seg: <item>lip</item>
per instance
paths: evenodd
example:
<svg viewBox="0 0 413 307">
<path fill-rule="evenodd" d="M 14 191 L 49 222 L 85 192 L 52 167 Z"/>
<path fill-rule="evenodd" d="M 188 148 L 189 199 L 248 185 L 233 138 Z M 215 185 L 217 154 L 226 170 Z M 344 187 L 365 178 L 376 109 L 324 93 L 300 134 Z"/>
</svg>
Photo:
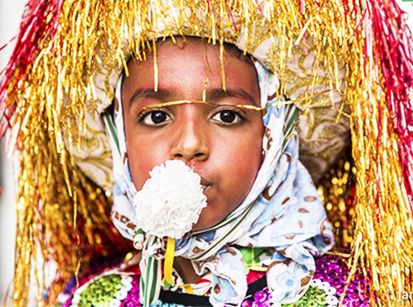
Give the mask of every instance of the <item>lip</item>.
<svg viewBox="0 0 413 307">
<path fill-rule="evenodd" d="M 203 192 L 205 192 L 209 190 L 213 185 L 213 181 L 212 183 L 209 179 L 207 179 L 201 174 L 205 171 L 204 170 L 196 161 L 194 162 L 186 163 L 191 169 L 201 177 L 201 181 L 200 183 L 203 189 Z"/>
<path fill-rule="evenodd" d="M 204 193 L 208 191 L 211 187 L 210 185 L 202 185 L 203 191 Z"/>
<path fill-rule="evenodd" d="M 201 176 L 201 185 L 203 188 L 204 192 L 205 192 L 211 188 L 212 184 L 211 182 L 205 179 Z"/>
</svg>

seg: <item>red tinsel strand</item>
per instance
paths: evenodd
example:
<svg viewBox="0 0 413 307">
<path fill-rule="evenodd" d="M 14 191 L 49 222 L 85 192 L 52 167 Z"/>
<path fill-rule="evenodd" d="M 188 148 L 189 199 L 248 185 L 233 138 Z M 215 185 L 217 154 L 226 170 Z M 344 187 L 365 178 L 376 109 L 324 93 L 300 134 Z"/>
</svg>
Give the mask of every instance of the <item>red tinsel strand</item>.
<svg viewBox="0 0 413 307">
<path fill-rule="evenodd" d="M 342 0 L 343 12 L 344 17 L 345 15 L 345 17 L 347 21 L 348 12 L 350 11 L 349 6 L 348 0 Z"/>
<path fill-rule="evenodd" d="M 394 128 L 399 138 L 399 152 L 405 186 L 412 212 L 413 212 L 413 120 L 413 101 L 411 96 L 413 89 L 413 59 L 411 55 L 413 54 L 413 41 L 411 33 L 406 23 L 406 17 L 404 12 L 400 9 L 395 0 L 381 1 L 371 0 L 373 29 L 375 34 L 375 53 L 378 57 L 378 64 L 381 65 L 384 81 L 384 85 L 387 105 L 392 114 Z"/>
<path fill-rule="evenodd" d="M 31 66 L 39 52 L 39 42 L 48 36 L 52 38 L 56 32 L 57 26 L 57 17 L 62 4 L 62 0 L 31 0 L 26 5 L 15 46 L 14 50 L 6 67 L 1 73 L 2 77 L 0 84 L 0 137 L 4 136 L 7 129 L 11 127 L 10 120 L 13 116 L 14 112 L 16 108 L 16 104 L 10 104 L 6 105 L 6 97 L 9 92 L 18 92 L 18 81 L 25 79 L 27 70 Z"/>
<path fill-rule="evenodd" d="M 227 11 L 230 17 L 232 25 L 233 25 L 235 31 L 238 32 L 238 29 L 236 25 L 235 19 L 232 13 L 232 10 L 229 3 L 227 2 L 226 1 Z"/>
<path fill-rule="evenodd" d="M 261 5 L 258 0 L 255 1 L 255 2 L 257 6 L 257 8 L 261 15 L 265 16 L 263 9 Z"/>
<path fill-rule="evenodd" d="M 16 39 L 16 36 L 13 36 L 9 41 L 2 46 L 0 48 L 0 52 L 5 48 L 12 42 Z M 3 70 L 2 71 L 3 73 Z"/>
</svg>

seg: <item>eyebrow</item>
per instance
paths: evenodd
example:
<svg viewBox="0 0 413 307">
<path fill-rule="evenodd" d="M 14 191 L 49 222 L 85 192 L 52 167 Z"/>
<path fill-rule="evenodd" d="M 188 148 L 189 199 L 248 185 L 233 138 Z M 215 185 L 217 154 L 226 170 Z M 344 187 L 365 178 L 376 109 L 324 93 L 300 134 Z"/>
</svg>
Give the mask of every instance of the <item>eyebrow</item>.
<svg viewBox="0 0 413 307">
<path fill-rule="evenodd" d="M 129 110 L 136 103 L 137 103 L 139 99 L 144 98 L 153 98 L 161 100 L 165 100 L 165 99 L 173 97 L 173 92 L 163 89 L 158 89 L 156 92 L 154 89 L 150 89 L 144 88 L 146 89 L 137 89 L 131 97 L 128 104 Z"/>
<path fill-rule="evenodd" d="M 252 104 L 255 105 L 257 104 L 254 98 L 247 92 L 242 89 L 232 88 L 228 88 L 228 86 L 226 90 L 218 88 L 214 89 L 207 89 L 206 92 L 206 100 L 209 101 L 217 101 L 223 98 L 229 97 L 240 98 L 244 98 L 248 101 L 247 102 Z"/>
<path fill-rule="evenodd" d="M 206 101 L 210 101 L 214 102 L 224 98 L 230 97 L 239 98 L 245 98 L 248 103 L 253 105 L 257 105 L 255 99 L 247 92 L 242 89 L 232 88 L 227 88 L 226 90 L 219 88 L 215 88 L 211 89 L 207 89 L 205 92 Z M 156 91 L 153 89 L 137 89 L 131 97 L 128 104 L 129 110 L 135 104 L 142 98 L 152 98 L 162 100 L 172 99 L 176 97 L 176 94 L 172 91 L 164 89 L 159 89 Z"/>
</svg>

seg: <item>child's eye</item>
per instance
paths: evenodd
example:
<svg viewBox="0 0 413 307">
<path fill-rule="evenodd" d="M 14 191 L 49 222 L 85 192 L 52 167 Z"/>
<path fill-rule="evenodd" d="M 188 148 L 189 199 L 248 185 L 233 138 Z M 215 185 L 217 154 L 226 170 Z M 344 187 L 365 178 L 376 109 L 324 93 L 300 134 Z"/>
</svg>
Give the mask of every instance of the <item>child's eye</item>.
<svg viewBox="0 0 413 307">
<path fill-rule="evenodd" d="M 150 111 L 139 116 L 138 121 L 146 125 L 151 126 L 160 126 L 165 124 L 168 123 L 171 119 L 170 115 L 163 111 L 157 110 L 153 110 L 155 111 Z"/>
<path fill-rule="evenodd" d="M 244 118 L 237 112 L 232 110 L 223 110 L 216 113 L 212 116 L 212 119 L 217 122 L 227 125 L 232 124 L 236 124 L 242 122 Z"/>
</svg>

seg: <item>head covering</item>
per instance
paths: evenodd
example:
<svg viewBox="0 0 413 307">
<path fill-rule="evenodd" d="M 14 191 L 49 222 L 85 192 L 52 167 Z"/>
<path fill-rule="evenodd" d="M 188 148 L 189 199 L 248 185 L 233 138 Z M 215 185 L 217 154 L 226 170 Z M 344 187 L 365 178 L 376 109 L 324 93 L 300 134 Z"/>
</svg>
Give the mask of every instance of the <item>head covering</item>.
<svg viewBox="0 0 413 307">
<path fill-rule="evenodd" d="M 308 287 L 315 271 L 314 256 L 326 251 L 332 247 L 334 239 L 331 227 L 327 220 L 325 211 L 309 174 L 298 159 L 298 137 L 294 128 L 298 112 L 294 105 L 278 101 L 276 93 L 279 87 L 279 80 L 258 62 L 255 62 L 261 95 L 260 99 L 262 107 L 267 107 L 263 119 L 265 130 L 262 144 L 265 157 L 252 188 L 244 201 L 226 218 L 217 225 L 205 230 L 197 232 L 179 241 L 174 254 L 191 260 L 194 268 L 201 275 L 212 272 L 213 282 L 210 300 L 214 306 L 239 305 L 245 297 L 247 290 L 247 279 L 241 253 L 236 246 L 251 247 L 265 247 L 273 249 L 272 261 L 268 263 L 267 282 L 271 291 L 274 302 L 293 302 L 303 295 Z M 136 214 L 146 215 L 133 201 L 133 197 L 136 192 L 131 179 L 125 138 L 120 80 L 116 89 L 117 108 L 115 115 L 116 134 L 111 126 L 110 117 L 106 116 L 108 133 L 112 138 L 113 169 L 115 178 L 113 216 L 114 223 L 124 236 L 133 240 L 138 229 L 143 227 L 137 223 Z M 143 302 L 147 305 L 156 303 L 158 299 L 156 294 L 152 297 L 144 297 L 152 293 L 159 293 L 161 282 L 159 271 L 150 272 L 150 261 L 159 261 L 158 270 L 162 267 L 160 259 L 165 258 L 165 248 L 162 238 L 157 238 L 147 235 L 142 253 L 141 268 L 144 288 L 140 292 L 144 294 Z M 149 277 L 152 273 L 156 291 L 151 291 Z M 132 222 L 136 228 L 130 227 Z"/>
<path fill-rule="evenodd" d="M 52 304 L 66 281 L 97 254 L 107 255 L 117 244 L 112 244 L 115 234 L 109 225 L 107 210 L 113 184 L 111 154 L 101 117 L 102 112 L 112 103 L 117 80 L 130 54 L 138 58 L 144 57 L 147 46 L 157 38 L 177 35 L 206 37 L 223 48 L 223 42 L 229 42 L 253 56 L 280 79 L 279 97 L 286 96 L 304 111 L 299 121 L 301 143 L 306 154 L 305 161 L 316 161 L 316 169 L 325 169 L 345 142 L 344 137 L 351 119 L 352 153 L 357 178 L 356 185 L 355 227 L 351 262 L 361 262 L 371 273 L 372 289 L 378 303 L 387 304 L 389 297 L 396 297 L 400 291 L 413 292 L 411 251 L 413 194 L 412 163 L 413 109 L 410 96 L 413 86 L 412 40 L 402 13 L 394 0 L 315 1 L 229 1 L 225 0 L 175 1 L 160 1 L 139 0 L 115 1 L 87 0 L 37 1 L 29 0 L 22 21 L 14 52 L 1 78 L 0 91 L 0 135 L 6 135 L 8 148 L 18 151 L 19 164 L 15 287 L 13 297 L 24 306 L 27 301 L 30 282 L 37 275 L 40 291 L 47 289 L 47 298 Z M 45 270 L 44 262 L 56 262 L 56 277 L 52 286 L 43 283 Z"/>
</svg>

